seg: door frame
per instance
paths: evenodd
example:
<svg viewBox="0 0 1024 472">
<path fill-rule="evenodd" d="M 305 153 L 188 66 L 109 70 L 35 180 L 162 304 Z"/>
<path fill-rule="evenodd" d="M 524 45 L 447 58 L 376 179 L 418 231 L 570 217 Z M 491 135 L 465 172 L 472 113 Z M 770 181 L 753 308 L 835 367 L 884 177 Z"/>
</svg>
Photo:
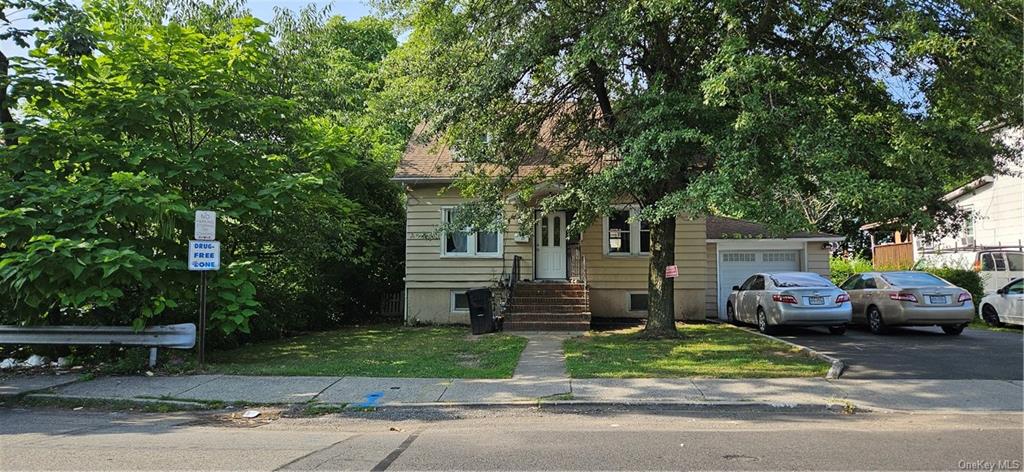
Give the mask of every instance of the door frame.
<svg viewBox="0 0 1024 472">
<path fill-rule="evenodd" d="M 535 212 L 540 214 L 534 226 L 533 236 L 534 246 L 534 255 L 533 272 L 534 280 L 561 281 L 568 281 L 568 274 L 569 270 L 568 265 L 568 238 L 567 234 L 568 220 L 568 212 L 563 210 L 557 210 L 542 214 L 539 210 Z M 562 223 L 561 224 L 562 269 L 562 276 L 553 278 L 543 278 L 539 277 L 541 237 L 541 220 L 553 214 L 560 214 Z"/>
</svg>

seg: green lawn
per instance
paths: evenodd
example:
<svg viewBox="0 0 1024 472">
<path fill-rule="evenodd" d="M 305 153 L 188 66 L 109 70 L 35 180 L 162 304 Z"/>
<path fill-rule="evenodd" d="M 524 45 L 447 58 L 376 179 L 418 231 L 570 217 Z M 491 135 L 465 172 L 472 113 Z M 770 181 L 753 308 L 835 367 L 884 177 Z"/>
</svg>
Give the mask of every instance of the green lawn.
<svg viewBox="0 0 1024 472">
<path fill-rule="evenodd" d="M 997 327 L 991 326 L 986 323 L 979 317 L 975 317 L 969 325 L 969 329 L 980 329 L 1001 332 L 1011 332 L 1020 334 L 1024 331 L 1021 326 L 1011 325 L 1005 325 L 1001 327 Z"/>
<path fill-rule="evenodd" d="M 709 324 L 680 324 L 679 329 L 685 338 L 677 340 L 641 341 L 632 337 L 640 328 L 609 332 L 592 332 L 584 336 L 567 340 L 565 346 L 568 369 L 573 378 L 677 378 L 682 377 L 731 378 L 807 377 L 822 376 L 829 370 L 830 364 L 801 353 L 787 345 L 727 325 Z"/>
<path fill-rule="evenodd" d="M 525 338 L 501 334 L 470 337 L 468 328 L 442 327 L 406 327 L 383 325 L 378 326 L 351 328 L 296 337 L 278 341 L 249 345 L 234 350 L 211 353 L 208 370 L 220 373 L 252 375 L 366 376 L 384 377 L 501 378 L 511 377 L 526 342 Z"/>
</svg>

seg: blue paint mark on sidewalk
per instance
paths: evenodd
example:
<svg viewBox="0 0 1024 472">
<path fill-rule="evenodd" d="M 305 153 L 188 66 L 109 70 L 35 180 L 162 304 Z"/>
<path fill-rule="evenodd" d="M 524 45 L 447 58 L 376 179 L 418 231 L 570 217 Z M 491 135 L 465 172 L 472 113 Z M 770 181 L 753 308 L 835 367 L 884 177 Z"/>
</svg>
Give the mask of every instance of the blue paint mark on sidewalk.
<svg viewBox="0 0 1024 472">
<path fill-rule="evenodd" d="M 375 407 L 384 395 L 384 392 L 380 391 L 376 391 L 378 392 L 373 392 L 367 395 L 365 401 L 361 403 L 356 404 L 357 407 L 368 408 Z"/>
</svg>

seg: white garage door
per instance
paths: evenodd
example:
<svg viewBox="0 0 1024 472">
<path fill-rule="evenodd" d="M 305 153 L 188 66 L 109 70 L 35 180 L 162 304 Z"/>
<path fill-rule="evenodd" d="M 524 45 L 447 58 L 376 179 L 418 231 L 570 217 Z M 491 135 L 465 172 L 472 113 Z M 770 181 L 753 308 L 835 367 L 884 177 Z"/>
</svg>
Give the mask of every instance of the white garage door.
<svg viewBox="0 0 1024 472">
<path fill-rule="evenodd" d="M 726 302 L 733 286 L 740 285 L 751 275 L 758 272 L 769 272 L 800 271 L 800 251 L 763 251 L 752 250 L 748 251 L 720 251 L 718 264 L 719 278 L 719 318 L 725 319 L 725 310 Z"/>
</svg>

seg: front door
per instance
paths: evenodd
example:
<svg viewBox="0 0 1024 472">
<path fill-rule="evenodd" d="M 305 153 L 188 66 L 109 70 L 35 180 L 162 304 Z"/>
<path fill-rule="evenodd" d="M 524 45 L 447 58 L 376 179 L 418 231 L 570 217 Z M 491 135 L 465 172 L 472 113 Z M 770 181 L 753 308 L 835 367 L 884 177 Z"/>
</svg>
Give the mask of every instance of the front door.
<svg viewBox="0 0 1024 472">
<path fill-rule="evenodd" d="M 566 241 L 565 234 L 566 212 L 553 212 L 543 216 L 538 222 L 536 230 L 536 279 L 566 279 Z"/>
</svg>

